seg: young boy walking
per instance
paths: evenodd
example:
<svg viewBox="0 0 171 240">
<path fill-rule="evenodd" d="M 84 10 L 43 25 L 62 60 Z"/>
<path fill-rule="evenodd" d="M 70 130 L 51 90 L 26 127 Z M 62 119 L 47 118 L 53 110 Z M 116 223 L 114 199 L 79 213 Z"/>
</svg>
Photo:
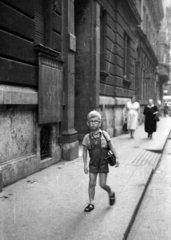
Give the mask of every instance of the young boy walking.
<svg viewBox="0 0 171 240">
<path fill-rule="evenodd" d="M 93 210 L 94 208 L 94 204 L 95 188 L 96 184 L 97 174 L 99 174 L 99 183 L 101 188 L 102 188 L 108 193 L 109 197 L 109 203 L 112 207 L 115 201 L 115 194 L 111 189 L 106 183 L 107 179 L 107 175 L 109 171 L 108 163 L 106 159 L 108 152 L 107 147 L 109 146 L 110 150 L 115 154 L 116 158 L 116 167 L 119 166 L 118 157 L 115 149 L 112 143 L 109 135 L 106 131 L 102 131 L 100 128 L 101 124 L 101 117 L 100 113 L 94 110 L 89 113 L 87 117 L 87 125 L 88 125 L 90 129 L 90 133 L 85 135 L 82 142 L 83 148 L 83 154 L 84 170 L 85 174 L 89 174 L 89 185 L 88 189 L 89 197 L 89 202 L 85 209 L 84 210 L 85 212 L 89 212 Z M 87 149 L 89 152 L 90 158 L 89 167 L 88 169 L 87 156 Z"/>
</svg>

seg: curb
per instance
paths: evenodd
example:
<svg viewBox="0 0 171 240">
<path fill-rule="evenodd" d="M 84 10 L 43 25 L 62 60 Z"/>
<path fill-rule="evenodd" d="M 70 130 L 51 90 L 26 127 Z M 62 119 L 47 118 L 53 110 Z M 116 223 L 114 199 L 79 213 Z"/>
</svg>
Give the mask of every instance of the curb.
<svg viewBox="0 0 171 240">
<path fill-rule="evenodd" d="M 143 199 L 146 191 L 153 175 L 154 171 L 154 169 L 152 169 L 150 174 L 146 183 L 143 191 L 142 192 L 137 204 L 133 213 L 130 220 L 126 230 L 125 229 L 125 233 L 122 235 L 124 235 L 122 239 L 122 240 L 126 240 L 128 236 L 130 231 L 135 219 L 140 206 Z"/>
<path fill-rule="evenodd" d="M 145 194 L 151 180 L 153 176 L 153 175 L 157 168 L 161 160 L 163 153 L 163 151 L 166 145 L 168 138 L 171 133 L 171 131 L 170 131 L 163 146 L 162 151 L 160 155 L 160 157 L 155 167 L 151 169 L 151 173 L 150 173 L 144 188 L 139 199 L 137 204 L 134 210 L 128 225 L 123 235 L 123 236 L 122 240 L 126 240 L 127 239 L 132 226 L 134 222 L 139 209 Z"/>
<path fill-rule="evenodd" d="M 0 165 L 0 191 L 1 193 L 3 188 L 2 179 L 2 169 Z"/>
<path fill-rule="evenodd" d="M 154 171 L 156 170 L 161 160 L 162 154 L 163 156 L 163 151 L 166 145 L 168 139 L 171 133 L 171 129 L 167 136 L 166 140 L 163 146 L 162 153 L 161 151 L 161 155 L 158 162 L 157 163 L 155 168 Z"/>
</svg>

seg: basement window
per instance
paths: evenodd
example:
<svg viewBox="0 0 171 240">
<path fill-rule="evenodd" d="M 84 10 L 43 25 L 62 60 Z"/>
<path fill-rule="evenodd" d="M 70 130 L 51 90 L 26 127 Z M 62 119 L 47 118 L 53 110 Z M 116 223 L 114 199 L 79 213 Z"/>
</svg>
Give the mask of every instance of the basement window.
<svg viewBox="0 0 171 240">
<path fill-rule="evenodd" d="M 43 160 L 49 157 L 51 157 L 51 147 L 50 149 L 51 143 L 51 127 L 47 125 L 45 125 L 41 128 L 40 135 L 40 152 L 41 160 Z"/>
</svg>

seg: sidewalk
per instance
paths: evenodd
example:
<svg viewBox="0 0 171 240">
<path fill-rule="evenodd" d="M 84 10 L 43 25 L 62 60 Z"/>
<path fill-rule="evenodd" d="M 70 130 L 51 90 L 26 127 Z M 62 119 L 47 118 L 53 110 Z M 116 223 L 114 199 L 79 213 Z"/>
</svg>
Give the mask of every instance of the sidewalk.
<svg viewBox="0 0 171 240">
<path fill-rule="evenodd" d="M 83 163 L 81 157 L 71 162 L 61 162 L 16 183 L 4 188 L 2 193 L 0 193 L 0 239 L 3 240 L 102 240 L 125 239 L 128 231 L 153 172 L 158 163 L 167 138 L 171 130 L 171 117 L 166 118 L 162 118 L 158 124 L 158 128 L 152 140 L 147 138 L 143 125 L 139 126 L 135 134 L 135 138 L 131 140 L 127 133 L 112 139 L 113 142 L 120 158 L 120 168 L 115 168 L 111 167 L 108 178 L 108 182 L 116 194 L 116 204 L 112 207 L 108 207 L 108 196 L 97 184 L 95 202 L 95 210 L 90 213 L 84 213 L 83 211 L 88 199 L 87 186 L 88 188 L 88 176 L 83 173 Z"/>
</svg>

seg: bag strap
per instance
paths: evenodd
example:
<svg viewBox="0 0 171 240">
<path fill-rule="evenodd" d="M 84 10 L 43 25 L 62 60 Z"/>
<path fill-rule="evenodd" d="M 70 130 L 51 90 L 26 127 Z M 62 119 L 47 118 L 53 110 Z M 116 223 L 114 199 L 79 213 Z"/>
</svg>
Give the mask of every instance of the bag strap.
<svg viewBox="0 0 171 240">
<path fill-rule="evenodd" d="M 109 142 L 107 139 L 105 134 L 103 130 L 102 133 L 107 143 L 107 148 L 110 149 L 109 146 L 108 142 Z"/>
<path fill-rule="evenodd" d="M 108 141 L 105 134 L 104 135 L 104 131 L 102 131 L 102 133 L 106 141 L 108 142 Z"/>
</svg>

